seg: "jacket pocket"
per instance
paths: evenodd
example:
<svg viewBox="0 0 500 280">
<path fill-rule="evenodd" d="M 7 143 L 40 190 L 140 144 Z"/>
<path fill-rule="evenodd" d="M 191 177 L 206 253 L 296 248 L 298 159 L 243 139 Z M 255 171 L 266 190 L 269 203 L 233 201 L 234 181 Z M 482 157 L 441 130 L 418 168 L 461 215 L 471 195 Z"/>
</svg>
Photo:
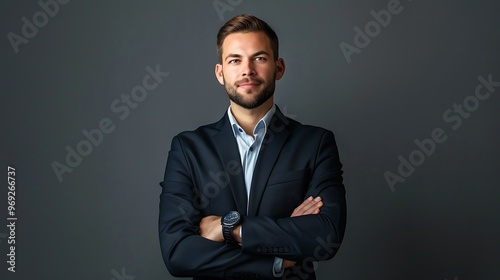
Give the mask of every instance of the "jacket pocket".
<svg viewBox="0 0 500 280">
<path fill-rule="evenodd" d="M 298 180 L 309 181 L 310 172 L 310 168 L 306 168 L 306 169 L 299 170 L 290 172 L 274 174 L 270 176 L 268 181 L 267 186 L 271 186 Z"/>
</svg>

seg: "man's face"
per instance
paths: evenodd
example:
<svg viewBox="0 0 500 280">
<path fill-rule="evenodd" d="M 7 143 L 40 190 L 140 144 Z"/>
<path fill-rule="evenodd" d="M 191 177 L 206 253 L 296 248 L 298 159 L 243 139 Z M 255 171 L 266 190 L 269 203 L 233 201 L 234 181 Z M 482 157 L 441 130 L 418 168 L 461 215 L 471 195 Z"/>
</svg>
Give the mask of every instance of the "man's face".
<svg viewBox="0 0 500 280">
<path fill-rule="evenodd" d="M 275 87 L 275 80 L 280 80 L 284 72 L 284 63 L 282 59 L 274 60 L 270 39 L 262 32 L 250 32 L 246 33 L 234 33 L 227 36 L 223 42 L 222 49 L 222 64 L 216 65 L 215 73 L 220 83 L 225 86 L 228 95 L 232 103 L 247 109 L 253 109 L 258 107 L 270 99 L 273 95 Z"/>
</svg>

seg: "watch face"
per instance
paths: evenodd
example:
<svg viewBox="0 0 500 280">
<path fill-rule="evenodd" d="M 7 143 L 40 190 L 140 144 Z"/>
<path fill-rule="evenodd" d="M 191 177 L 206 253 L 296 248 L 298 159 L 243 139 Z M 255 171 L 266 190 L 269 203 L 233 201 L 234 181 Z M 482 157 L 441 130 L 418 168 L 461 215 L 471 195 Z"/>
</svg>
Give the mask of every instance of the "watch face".
<svg viewBox="0 0 500 280">
<path fill-rule="evenodd" d="M 231 211 L 224 216 L 223 220 L 223 224 L 228 225 L 233 225 L 238 222 L 240 218 L 240 214 L 236 211 Z"/>
</svg>

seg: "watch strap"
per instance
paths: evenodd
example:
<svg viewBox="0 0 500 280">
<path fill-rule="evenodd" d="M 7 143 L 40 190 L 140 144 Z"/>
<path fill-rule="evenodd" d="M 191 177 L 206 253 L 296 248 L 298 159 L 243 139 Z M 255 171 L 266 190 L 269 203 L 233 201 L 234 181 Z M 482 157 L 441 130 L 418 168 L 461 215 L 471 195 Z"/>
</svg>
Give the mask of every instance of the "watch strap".
<svg viewBox="0 0 500 280">
<path fill-rule="evenodd" d="M 223 235 L 224 238 L 227 243 L 237 243 L 234 237 L 232 232 L 234 228 L 234 226 L 230 225 L 222 225 Z"/>
</svg>

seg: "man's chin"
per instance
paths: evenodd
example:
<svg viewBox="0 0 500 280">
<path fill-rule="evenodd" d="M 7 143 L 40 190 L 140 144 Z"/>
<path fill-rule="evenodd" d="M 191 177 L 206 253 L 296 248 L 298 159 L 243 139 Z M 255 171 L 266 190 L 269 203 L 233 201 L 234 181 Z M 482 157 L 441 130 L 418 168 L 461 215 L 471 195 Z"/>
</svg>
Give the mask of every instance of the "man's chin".
<svg viewBox="0 0 500 280">
<path fill-rule="evenodd" d="M 269 98 L 265 100 L 259 100 L 258 98 L 254 98 L 252 95 L 252 98 L 244 98 L 232 99 L 233 102 L 237 105 L 246 109 L 253 109 L 257 108 L 266 103 L 269 99 Z"/>
<path fill-rule="evenodd" d="M 248 109 L 254 109 L 262 105 L 255 102 L 244 102 L 240 100 L 239 100 L 236 102 L 233 101 L 235 104 L 243 108 Z"/>
</svg>

